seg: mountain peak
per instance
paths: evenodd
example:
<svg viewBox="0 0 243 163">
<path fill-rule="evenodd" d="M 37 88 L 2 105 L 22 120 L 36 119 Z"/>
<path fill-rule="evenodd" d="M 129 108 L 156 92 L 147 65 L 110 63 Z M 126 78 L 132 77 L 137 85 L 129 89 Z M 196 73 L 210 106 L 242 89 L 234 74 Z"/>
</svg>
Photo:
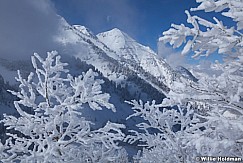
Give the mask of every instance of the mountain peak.
<svg viewBox="0 0 243 163">
<path fill-rule="evenodd" d="M 116 28 L 114 28 L 110 30 L 109 31 L 115 31 L 122 32 L 120 29 L 115 27 Z M 107 31 L 107 32 L 108 32 L 108 31 Z"/>
<path fill-rule="evenodd" d="M 98 34 L 97 36 L 99 39 L 101 41 L 113 50 L 117 52 L 118 51 L 122 48 L 124 48 L 129 44 L 132 42 L 137 42 L 125 33 L 119 29 L 117 28 L 115 28 L 108 31 Z"/>
<path fill-rule="evenodd" d="M 114 28 L 110 30 L 105 33 L 111 33 L 115 35 L 124 35 L 124 31 L 123 33 L 120 29 L 116 28 Z"/>
</svg>

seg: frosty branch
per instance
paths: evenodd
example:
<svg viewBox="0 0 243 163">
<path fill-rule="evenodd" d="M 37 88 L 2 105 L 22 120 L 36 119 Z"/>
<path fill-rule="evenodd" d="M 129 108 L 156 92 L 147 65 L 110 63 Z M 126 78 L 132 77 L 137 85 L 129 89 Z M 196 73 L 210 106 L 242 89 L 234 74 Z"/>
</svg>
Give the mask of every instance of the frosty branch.
<svg viewBox="0 0 243 163">
<path fill-rule="evenodd" d="M 236 58 L 242 54 L 242 50 L 243 42 L 242 37 L 243 35 L 241 31 L 243 26 L 243 23 L 241 19 L 242 11 L 240 8 L 242 2 L 227 0 L 216 0 L 210 1 L 207 0 L 203 1 L 198 1 L 202 3 L 196 8 L 191 9 L 191 11 L 201 10 L 210 11 L 215 11 L 220 12 L 226 8 L 230 8 L 227 12 L 223 12 L 222 15 L 233 18 L 233 21 L 237 22 L 237 30 L 233 27 L 229 28 L 223 25 L 223 23 L 214 17 L 215 24 L 197 16 L 191 16 L 187 10 L 186 13 L 188 18 L 187 22 L 191 24 L 193 28 L 186 27 L 184 24 L 178 25 L 172 24 L 172 28 L 167 31 L 163 33 L 164 36 L 160 38 L 160 41 L 168 42 L 176 48 L 180 46 L 186 42 L 182 54 L 186 54 L 191 50 L 195 52 L 193 57 L 204 56 L 208 56 L 216 51 L 221 54 L 224 54 L 231 58 Z M 201 29 L 206 28 L 206 31 Z"/>
</svg>

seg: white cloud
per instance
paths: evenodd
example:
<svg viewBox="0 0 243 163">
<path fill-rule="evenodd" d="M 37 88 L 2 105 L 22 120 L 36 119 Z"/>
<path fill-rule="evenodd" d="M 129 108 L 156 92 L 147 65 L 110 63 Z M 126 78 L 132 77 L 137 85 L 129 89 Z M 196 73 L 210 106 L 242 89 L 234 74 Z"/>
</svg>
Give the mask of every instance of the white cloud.
<svg viewBox="0 0 243 163">
<path fill-rule="evenodd" d="M 158 53 L 159 57 L 160 57 L 164 58 L 169 65 L 175 68 L 175 67 L 180 66 L 182 66 L 187 67 L 188 63 L 185 57 L 186 56 L 181 55 L 181 53 L 180 52 L 176 52 L 172 47 L 167 46 L 162 42 L 158 42 Z"/>
</svg>

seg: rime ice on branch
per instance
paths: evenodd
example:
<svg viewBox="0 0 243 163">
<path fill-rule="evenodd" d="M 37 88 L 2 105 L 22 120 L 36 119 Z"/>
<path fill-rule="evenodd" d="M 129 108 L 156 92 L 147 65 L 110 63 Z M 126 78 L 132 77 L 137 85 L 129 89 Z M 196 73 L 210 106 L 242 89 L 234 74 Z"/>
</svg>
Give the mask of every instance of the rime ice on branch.
<svg viewBox="0 0 243 163">
<path fill-rule="evenodd" d="M 118 141 L 122 141 L 125 135 L 119 130 L 126 126 L 120 124 L 116 124 L 109 122 L 102 128 L 93 131 L 90 126 L 90 122 L 86 120 L 82 115 L 83 104 L 89 104 L 84 106 L 89 107 L 94 110 L 100 110 L 104 107 L 115 111 L 115 107 L 108 101 L 110 97 L 108 93 L 102 93 L 101 88 L 102 80 L 94 78 L 98 75 L 90 69 L 78 77 L 74 77 L 69 74 L 67 74 L 68 70 L 64 68 L 68 64 L 60 62 L 60 57 L 55 50 L 47 53 L 47 58 L 43 59 L 36 52 L 32 58 L 32 63 L 36 73 L 30 73 L 27 79 L 23 79 L 19 71 L 16 80 L 20 83 L 19 88 L 19 92 L 10 91 L 13 95 L 17 96 L 19 100 L 14 102 L 15 107 L 20 116 L 16 117 L 5 114 L 3 122 L 7 129 L 15 132 L 6 133 L 9 137 L 1 147 L 1 152 L 0 157 L 1 161 L 8 162 L 18 161 L 23 162 L 81 162 L 89 160 L 93 162 L 105 162 L 118 160 L 125 157 L 126 153 L 118 147 Z M 26 112 L 26 108 L 30 108 L 32 113 Z"/>
</svg>

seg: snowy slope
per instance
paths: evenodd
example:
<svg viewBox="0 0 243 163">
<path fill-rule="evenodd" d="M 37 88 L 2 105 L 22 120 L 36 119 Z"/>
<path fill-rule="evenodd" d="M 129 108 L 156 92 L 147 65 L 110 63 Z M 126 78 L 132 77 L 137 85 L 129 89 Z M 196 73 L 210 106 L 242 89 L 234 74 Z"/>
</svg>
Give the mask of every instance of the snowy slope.
<svg viewBox="0 0 243 163">
<path fill-rule="evenodd" d="M 115 80 L 119 78 L 119 75 L 114 73 L 113 74 L 109 66 L 111 64 L 119 65 L 118 64 L 119 57 L 116 54 L 116 53 L 111 50 L 94 36 L 88 29 L 82 26 L 77 25 L 71 26 L 64 20 L 63 19 L 62 24 L 62 25 L 59 29 L 59 35 L 55 37 L 56 41 L 60 43 L 64 50 L 60 53 L 62 53 L 80 58 L 81 60 L 93 65 L 96 69 L 100 71 L 106 77 L 110 80 L 117 81 Z"/>
<path fill-rule="evenodd" d="M 194 76 L 193 75 L 189 70 L 182 66 L 178 66 L 175 68 L 177 72 L 181 74 L 183 77 L 195 82 L 196 82 L 199 80 Z"/>
<path fill-rule="evenodd" d="M 125 33 L 120 30 L 116 28 L 112 29 L 112 30 L 98 34 L 97 37 L 105 44 L 110 48 L 115 51 L 122 61 L 132 67 L 139 72 L 139 68 L 141 68 L 146 72 L 150 74 L 156 78 L 161 82 L 165 82 L 163 83 L 168 87 L 170 87 L 171 83 L 175 80 L 176 76 L 176 74 L 172 69 L 164 60 L 160 59 L 158 59 L 156 53 L 148 47 L 142 45 L 137 42 Z"/>
<path fill-rule="evenodd" d="M 155 60 L 156 57 L 154 52 L 152 50 L 137 43 L 133 40 L 135 43 L 134 47 L 130 48 L 125 46 L 124 52 L 125 51 L 128 53 L 122 53 L 118 51 L 115 47 L 119 48 L 123 44 L 114 45 L 112 48 L 105 44 L 100 38 L 95 36 L 86 28 L 82 26 L 77 25 L 71 26 L 63 19 L 62 25 L 59 30 L 59 34 L 55 39 L 65 47 L 65 53 L 70 54 L 94 66 L 98 70 L 107 78 L 119 84 L 127 84 L 128 77 L 136 74 L 140 78 L 165 95 L 169 89 L 168 85 L 173 81 L 174 74 L 168 65 L 164 62 L 159 60 Z M 118 40 L 119 42 L 123 40 L 132 40 L 128 35 L 124 35 L 127 39 Z M 142 53 L 141 57 L 138 57 L 138 53 Z M 114 36 L 117 34 L 116 32 L 112 35 Z M 116 28 L 115 31 L 119 31 Z M 133 50 L 137 48 L 137 51 Z M 126 44 L 123 42 L 124 46 Z"/>
</svg>

